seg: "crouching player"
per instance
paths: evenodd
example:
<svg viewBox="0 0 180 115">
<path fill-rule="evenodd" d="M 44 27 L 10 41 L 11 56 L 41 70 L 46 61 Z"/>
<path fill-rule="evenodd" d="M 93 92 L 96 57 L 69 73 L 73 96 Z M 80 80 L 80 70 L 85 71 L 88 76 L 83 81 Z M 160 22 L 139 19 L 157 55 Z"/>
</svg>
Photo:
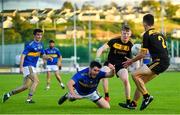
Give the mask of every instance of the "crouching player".
<svg viewBox="0 0 180 115">
<path fill-rule="evenodd" d="M 111 64 L 108 65 L 111 70 L 108 72 L 106 72 L 100 71 L 101 67 L 102 67 L 100 63 L 95 61 L 93 61 L 90 63 L 90 67 L 84 69 L 76 73 L 68 83 L 67 85 L 69 92 L 67 93 L 59 99 L 58 103 L 59 105 L 63 104 L 68 98 L 71 101 L 73 101 L 77 99 L 80 99 L 85 98 L 89 99 L 94 102 L 98 106 L 101 108 L 105 108 L 109 109 L 110 107 L 109 103 L 102 97 L 98 94 L 97 89 L 97 85 L 98 87 L 99 81 L 103 78 L 109 78 L 114 76 L 115 69 L 113 65 Z"/>
</svg>

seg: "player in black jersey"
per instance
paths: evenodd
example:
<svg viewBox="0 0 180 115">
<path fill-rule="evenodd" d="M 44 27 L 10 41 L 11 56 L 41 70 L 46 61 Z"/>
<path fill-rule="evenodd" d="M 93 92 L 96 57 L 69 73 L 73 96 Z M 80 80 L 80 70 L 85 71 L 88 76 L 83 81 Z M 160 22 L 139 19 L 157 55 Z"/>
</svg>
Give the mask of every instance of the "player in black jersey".
<svg viewBox="0 0 180 115">
<path fill-rule="evenodd" d="M 130 40 L 131 32 L 130 27 L 127 25 L 123 25 L 122 28 L 121 32 L 121 36 L 119 36 L 110 40 L 97 50 L 96 57 L 96 59 L 100 57 L 103 51 L 107 50 L 105 49 L 110 49 L 107 60 L 104 64 L 104 68 L 107 73 L 108 71 L 108 65 L 109 63 L 114 65 L 117 77 L 121 79 L 124 85 L 125 90 L 125 94 L 127 101 L 126 99 L 126 103 L 130 103 L 130 89 L 131 89 L 128 77 L 128 71 L 127 69 L 123 67 L 122 62 L 126 61 L 126 58 L 124 57 L 129 57 L 130 59 L 131 53 L 131 49 L 133 45 Z M 103 81 L 104 92 L 105 94 L 105 98 L 108 102 L 110 100 L 108 90 L 108 81 L 109 80 L 105 79 Z"/>
<path fill-rule="evenodd" d="M 123 62 L 123 66 L 126 67 L 127 67 L 138 60 L 142 59 L 146 54 L 148 49 L 152 58 L 152 63 L 148 64 L 147 66 L 145 65 L 138 69 L 134 72 L 132 74 L 133 79 L 137 87 L 136 91 L 135 92 L 134 98 L 130 105 L 131 106 L 125 106 L 130 109 L 133 109 L 138 105 L 136 104 L 142 93 L 143 97 L 143 100 L 140 109 L 141 110 L 145 109 L 153 99 L 153 96 L 150 95 L 147 90 L 145 86 L 145 84 L 154 78 L 159 74 L 165 71 L 169 66 L 169 60 L 167 48 L 165 40 L 165 36 L 158 32 L 153 28 L 154 22 L 154 16 L 151 14 L 146 14 L 143 18 L 143 24 L 145 31 L 144 36 L 143 34 L 143 39 L 141 51 L 135 58 L 131 59 L 127 59 L 127 61 Z"/>
</svg>

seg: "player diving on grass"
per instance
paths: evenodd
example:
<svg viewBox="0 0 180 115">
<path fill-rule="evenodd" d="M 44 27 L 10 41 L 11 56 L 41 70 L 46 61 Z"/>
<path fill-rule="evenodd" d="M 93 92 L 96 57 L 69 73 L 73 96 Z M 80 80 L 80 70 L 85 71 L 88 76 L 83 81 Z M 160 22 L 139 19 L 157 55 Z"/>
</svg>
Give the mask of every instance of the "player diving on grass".
<svg viewBox="0 0 180 115">
<path fill-rule="evenodd" d="M 32 97 L 34 93 L 39 82 L 39 80 L 37 74 L 36 65 L 38 60 L 41 55 L 43 59 L 48 59 L 52 60 L 52 57 L 46 56 L 43 48 L 43 44 L 41 42 L 42 36 L 42 32 L 44 32 L 40 29 L 36 29 L 33 31 L 34 39 L 34 40 L 26 44 L 24 49 L 21 55 L 20 62 L 20 73 L 23 73 L 24 78 L 23 85 L 9 92 L 4 94 L 2 99 L 3 103 L 9 99 L 12 96 L 19 93 L 24 91 L 28 89 L 29 87 L 29 90 L 28 97 L 26 102 L 29 103 L 35 103 L 32 99 Z"/>
<path fill-rule="evenodd" d="M 130 104 L 130 95 L 131 89 L 128 76 L 128 71 L 127 69 L 123 67 L 122 62 L 126 61 L 126 58 L 124 57 L 131 57 L 131 49 L 133 45 L 131 41 L 130 40 L 131 33 L 132 33 L 129 26 L 126 24 L 125 24 L 122 26 L 121 35 L 122 36 L 112 39 L 106 43 L 98 49 L 96 55 L 96 59 L 100 58 L 101 54 L 107 49 L 110 49 L 107 60 L 104 64 L 105 67 L 104 68 L 105 71 L 108 71 L 108 65 L 109 63 L 115 66 L 115 68 L 116 76 L 123 82 L 125 93 L 126 100 L 126 104 Z M 104 78 L 106 79 L 103 79 L 103 85 L 105 94 L 105 98 L 108 102 L 109 101 L 108 96 L 109 98 L 108 85 L 108 79 Z"/>
<path fill-rule="evenodd" d="M 103 108 L 110 108 L 110 106 L 108 102 L 102 97 L 101 97 L 97 91 L 97 89 L 99 82 L 102 78 L 109 78 L 114 76 L 115 67 L 111 64 L 109 64 L 110 71 L 108 72 L 106 72 L 100 71 L 101 67 L 102 67 L 100 63 L 95 61 L 92 61 L 89 67 L 82 70 L 76 73 L 71 79 L 68 83 L 67 85 L 69 92 L 67 93 L 59 99 L 58 103 L 59 105 L 63 104 L 68 98 L 70 101 L 74 101 L 78 99 L 86 98 L 90 100 L 95 103 L 98 107 Z"/>
<path fill-rule="evenodd" d="M 143 100 L 141 105 L 140 110 L 144 110 L 153 100 L 153 95 L 152 97 L 145 86 L 146 83 L 150 81 L 158 75 L 166 70 L 169 66 L 169 60 L 167 48 L 164 35 L 156 31 L 153 26 L 154 24 L 154 16 L 151 14 L 146 14 L 143 18 L 143 27 L 144 25 L 145 32 L 143 35 L 143 39 L 141 51 L 138 55 L 131 59 L 127 59 L 127 61 L 123 62 L 123 66 L 126 67 L 127 67 L 138 60 L 139 60 L 145 57 L 147 53 L 148 49 L 153 61 L 151 63 L 147 65 L 143 65 L 143 66 L 136 70 L 132 73 L 132 77 L 135 83 L 137 88 L 134 95 L 134 98 L 130 105 L 122 106 L 130 109 L 135 109 L 137 106 L 137 102 L 142 94 L 143 96 Z"/>
</svg>

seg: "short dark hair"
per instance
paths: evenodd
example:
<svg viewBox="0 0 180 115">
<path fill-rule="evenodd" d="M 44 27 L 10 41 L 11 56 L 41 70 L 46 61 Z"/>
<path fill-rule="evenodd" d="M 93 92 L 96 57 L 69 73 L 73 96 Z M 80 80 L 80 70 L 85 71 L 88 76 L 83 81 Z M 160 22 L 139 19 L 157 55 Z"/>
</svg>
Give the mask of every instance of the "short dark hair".
<svg viewBox="0 0 180 115">
<path fill-rule="evenodd" d="M 49 43 L 55 43 L 55 41 L 53 40 L 49 40 Z"/>
<path fill-rule="evenodd" d="M 154 16 L 151 14 L 146 14 L 143 18 L 143 22 L 144 22 L 149 26 L 153 26 L 154 24 Z"/>
<path fill-rule="evenodd" d="M 37 35 L 35 34 L 39 32 L 40 33 L 44 32 L 40 29 L 34 29 L 33 34 L 33 35 Z"/>
<path fill-rule="evenodd" d="M 90 68 L 96 67 L 101 68 L 102 66 L 99 62 L 95 61 L 92 61 L 90 64 Z"/>
<path fill-rule="evenodd" d="M 121 30 L 124 31 L 122 30 L 129 31 L 130 30 L 130 26 L 127 24 L 123 24 Z"/>
</svg>

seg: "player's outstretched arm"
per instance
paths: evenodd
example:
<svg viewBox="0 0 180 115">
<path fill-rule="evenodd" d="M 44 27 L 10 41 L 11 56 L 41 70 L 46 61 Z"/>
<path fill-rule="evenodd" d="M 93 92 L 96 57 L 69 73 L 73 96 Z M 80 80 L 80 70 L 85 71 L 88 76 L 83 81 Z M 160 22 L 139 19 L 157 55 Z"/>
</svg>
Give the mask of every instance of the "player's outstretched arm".
<svg viewBox="0 0 180 115">
<path fill-rule="evenodd" d="M 75 94 L 74 89 L 74 87 L 73 87 L 75 84 L 74 80 L 71 79 L 67 84 L 68 89 L 69 91 L 69 95 L 67 96 L 71 99 L 80 99 L 81 97 Z"/>
<path fill-rule="evenodd" d="M 52 62 L 53 58 L 52 57 L 44 54 L 42 57 L 42 58 L 46 60 L 50 59 Z"/>
<path fill-rule="evenodd" d="M 97 62 L 103 52 L 104 51 L 110 47 L 106 44 L 108 43 L 106 43 L 98 49 L 96 53 L 96 58 Z"/>
<path fill-rule="evenodd" d="M 115 67 L 111 64 L 109 62 L 108 66 L 110 69 L 110 71 L 108 73 L 107 71 L 105 77 L 108 78 L 110 78 L 114 76 L 115 72 Z"/>
<path fill-rule="evenodd" d="M 132 59 L 126 58 L 128 60 L 122 63 L 123 65 L 123 67 L 127 68 L 128 66 L 137 61 L 145 57 L 147 53 L 147 50 L 143 50 L 143 47 L 140 52 L 133 58 Z"/>
<path fill-rule="evenodd" d="M 20 58 L 20 73 L 24 72 L 23 71 L 23 66 L 25 55 L 23 53 Z"/>
</svg>

